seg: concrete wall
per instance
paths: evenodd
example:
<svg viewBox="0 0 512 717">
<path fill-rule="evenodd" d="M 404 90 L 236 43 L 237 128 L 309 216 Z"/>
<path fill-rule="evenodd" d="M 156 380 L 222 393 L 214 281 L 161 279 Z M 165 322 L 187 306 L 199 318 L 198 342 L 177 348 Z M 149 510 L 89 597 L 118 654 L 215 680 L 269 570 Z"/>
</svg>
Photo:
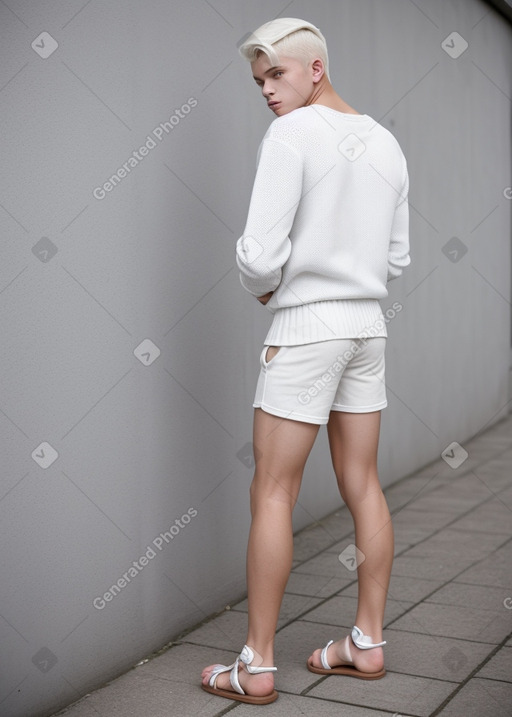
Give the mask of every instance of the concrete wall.
<svg viewBox="0 0 512 717">
<path fill-rule="evenodd" d="M 0 712 L 7 717 L 48 714 L 117 675 L 178 634 L 245 593 L 245 542 L 248 534 L 252 403 L 262 342 L 272 316 L 240 287 L 233 248 L 244 227 L 259 143 L 272 117 L 236 48 L 238 40 L 283 9 L 275 0 L 105 1 L 101 3 L 14 0 L 0 4 L 2 130 L 0 136 L 2 163 L 0 222 L 4 254 L 0 268 L 1 376 L 0 427 L 3 463 L 0 503 L 2 542 L 0 639 L 1 661 Z M 461 443 L 507 413 L 510 346 L 510 97 L 511 27 L 501 15 L 482 0 L 296 2 L 284 13 L 311 20 L 324 31 L 330 47 L 331 77 L 342 98 L 395 132 L 409 163 L 412 264 L 382 304 L 385 310 L 398 300 L 404 308 L 390 321 L 387 360 L 389 408 L 384 412 L 380 459 L 382 482 L 387 485 L 435 459 L 452 440 Z M 339 503 L 322 428 L 308 465 L 294 520 L 297 530 L 331 512 Z M 97 190 L 125 163 L 130 169 L 111 191 Z M 121 578 L 118 594 L 108 601 L 101 597 Z"/>
</svg>

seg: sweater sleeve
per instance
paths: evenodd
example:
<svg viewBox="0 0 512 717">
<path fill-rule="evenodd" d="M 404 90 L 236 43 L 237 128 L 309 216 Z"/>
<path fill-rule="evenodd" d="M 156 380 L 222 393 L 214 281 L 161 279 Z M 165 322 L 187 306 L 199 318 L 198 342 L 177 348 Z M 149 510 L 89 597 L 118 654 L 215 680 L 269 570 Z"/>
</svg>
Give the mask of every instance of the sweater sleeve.
<svg viewBox="0 0 512 717">
<path fill-rule="evenodd" d="M 250 294 L 259 297 L 277 288 L 281 280 L 283 266 L 291 253 L 291 242 L 289 236 L 302 192 L 302 162 L 298 153 L 290 146 L 280 141 L 272 139 L 264 139 L 260 146 L 258 164 L 250 202 L 247 220 L 243 235 L 238 239 L 236 247 L 236 260 L 240 273 L 241 284 Z"/>
<path fill-rule="evenodd" d="M 387 278 L 388 282 L 399 277 L 402 273 L 404 268 L 410 264 L 409 247 L 409 207 L 408 202 L 409 180 L 406 161 L 404 157 L 404 173 L 402 186 L 397 203 L 393 220 L 388 255 L 388 274 Z"/>
</svg>

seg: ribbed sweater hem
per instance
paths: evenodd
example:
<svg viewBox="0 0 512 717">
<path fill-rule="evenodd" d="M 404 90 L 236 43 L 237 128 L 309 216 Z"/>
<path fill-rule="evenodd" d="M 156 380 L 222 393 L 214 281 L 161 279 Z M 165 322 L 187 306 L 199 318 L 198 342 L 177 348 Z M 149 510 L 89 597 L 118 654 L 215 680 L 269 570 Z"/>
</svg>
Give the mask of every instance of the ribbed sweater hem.
<svg viewBox="0 0 512 717">
<path fill-rule="evenodd" d="M 297 345 L 340 338 L 377 337 L 387 337 L 386 324 L 378 299 L 351 299 L 349 300 L 330 300 L 313 302 L 296 306 L 282 308 L 275 311 L 272 324 L 263 344 L 278 346 Z"/>
</svg>

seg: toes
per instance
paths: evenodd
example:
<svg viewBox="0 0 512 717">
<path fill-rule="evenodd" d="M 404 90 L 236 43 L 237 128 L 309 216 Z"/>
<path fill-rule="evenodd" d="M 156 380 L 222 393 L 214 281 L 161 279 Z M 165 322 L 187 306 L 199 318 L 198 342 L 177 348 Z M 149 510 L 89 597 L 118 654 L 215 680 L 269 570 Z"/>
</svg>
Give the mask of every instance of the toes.
<svg viewBox="0 0 512 717">
<path fill-rule="evenodd" d="M 312 654 L 309 659 L 310 663 L 315 667 L 322 667 L 321 658 L 321 649 L 316 649 Z"/>
<path fill-rule="evenodd" d="M 230 675 L 229 671 L 225 671 L 218 674 L 216 680 L 216 685 L 215 685 L 217 689 L 233 691 L 230 681 Z M 215 668 L 224 666 L 217 663 L 205 668 L 202 673 L 202 684 L 208 685 L 212 674 Z"/>
<path fill-rule="evenodd" d="M 327 648 L 326 658 L 328 663 L 331 667 L 335 667 L 341 665 L 348 664 L 341 659 L 340 659 L 337 653 L 336 644 L 334 643 Z M 320 648 L 313 652 L 309 659 L 310 663 L 315 667 L 321 668 L 323 667 L 322 658 L 321 660 L 322 649 Z"/>
<path fill-rule="evenodd" d="M 215 664 L 204 668 L 201 674 L 202 680 L 202 684 L 207 685 L 213 671 L 218 665 L 219 664 Z"/>
<path fill-rule="evenodd" d="M 239 681 L 246 694 L 254 696 L 265 696 L 273 691 L 273 676 L 264 674 L 254 675 L 249 675 L 242 670 L 239 670 Z M 229 672 L 224 672 L 217 675 L 216 688 L 223 690 L 233 691 L 230 681 Z M 202 673 L 202 684 L 207 685 L 215 668 L 219 666 L 218 664 L 205 667 Z"/>
</svg>

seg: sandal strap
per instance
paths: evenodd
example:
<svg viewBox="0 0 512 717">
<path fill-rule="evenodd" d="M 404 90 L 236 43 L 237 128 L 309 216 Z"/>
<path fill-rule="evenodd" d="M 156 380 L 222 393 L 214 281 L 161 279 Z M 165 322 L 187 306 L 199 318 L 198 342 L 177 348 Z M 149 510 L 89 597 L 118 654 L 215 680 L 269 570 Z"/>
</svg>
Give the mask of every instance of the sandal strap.
<svg viewBox="0 0 512 717">
<path fill-rule="evenodd" d="M 277 667 L 253 666 L 250 665 L 254 658 L 255 657 L 254 652 L 251 648 L 246 645 L 245 644 L 239 657 L 243 664 L 246 670 L 251 674 L 255 674 L 267 672 L 272 672 L 277 671 Z"/>
<path fill-rule="evenodd" d="M 219 664 L 213 669 L 209 681 L 209 686 L 216 689 L 216 681 L 219 675 L 223 673 L 231 670 L 232 672 L 235 667 L 238 668 L 237 658 L 234 663 L 228 666 L 223 665 Z M 230 683 L 231 681 L 231 674 L 230 676 Z M 243 691 L 240 693 L 243 694 Z"/>
<path fill-rule="evenodd" d="M 345 662 L 349 664 L 353 664 L 352 656 L 350 650 L 350 636 L 347 635 L 345 639 L 342 644 L 342 658 Z"/>
<path fill-rule="evenodd" d="M 331 667 L 328 662 L 327 659 L 327 651 L 329 647 L 333 642 L 333 640 L 330 640 L 322 650 L 321 655 L 321 659 L 322 665 L 324 669 L 331 669 Z"/>
<path fill-rule="evenodd" d="M 233 689 L 240 694 L 245 694 L 245 693 L 239 682 L 238 675 L 238 667 L 240 660 L 240 656 L 235 659 L 234 666 L 230 673 L 230 683 Z"/>
<path fill-rule="evenodd" d="M 238 677 L 240 661 L 250 674 L 277 671 L 277 667 L 251 667 L 250 664 L 254 658 L 254 653 L 251 648 L 245 645 L 240 655 L 236 658 L 235 662 L 228 666 L 218 664 L 213 670 L 208 684 L 215 689 L 217 677 L 222 673 L 230 671 L 230 683 L 233 689 L 239 694 L 246 695 L 240 684 Z"/>
<path fill-rule="evenodd" d="M 355 625 L 352 630 L 351 637 L 347 636 L 342 645 L 343 661 L 349 664 L 353 664 L 353 660 L 350 651 L 349 643 L 350 637 L 356 646 L 362 649 L 369 649 L 385 645 L 386 641 L 378 643 L 372 643 L 372 637 L 363 634 L 363 632 Z M 327 653 L 329 646 L 334 642 L 331 639 L 322 650 L 321 655 L 321 660 L 323 668 L 328 670 L 332 669 L 327 659 Z"/>
<path fill-rule="evenodd" d="M 342 659 L 345 663 L 353 664 L 353 662 L 348 643 L 349 637 L 348 635 L 342 645 L 342 650 L 343 654 Z M 321 655 L 321 660 L 323 668 L 328 670 L 332 669 L 327 659 L 327 653 L 329 646 L 334 642 L 331 639 L 327 644 L 322 650 Z"/>
<path fill-rule="evenodd" d="M 378 643 L 372 643 L 372 637 L 364 634 L 357 626 L 354 626 L 352 630 L 351 636 L 352 640 L 357 647 L 361 649 L 369 649 L 382 646 L 386 644 L 386 640 Z"/>
</svg>

